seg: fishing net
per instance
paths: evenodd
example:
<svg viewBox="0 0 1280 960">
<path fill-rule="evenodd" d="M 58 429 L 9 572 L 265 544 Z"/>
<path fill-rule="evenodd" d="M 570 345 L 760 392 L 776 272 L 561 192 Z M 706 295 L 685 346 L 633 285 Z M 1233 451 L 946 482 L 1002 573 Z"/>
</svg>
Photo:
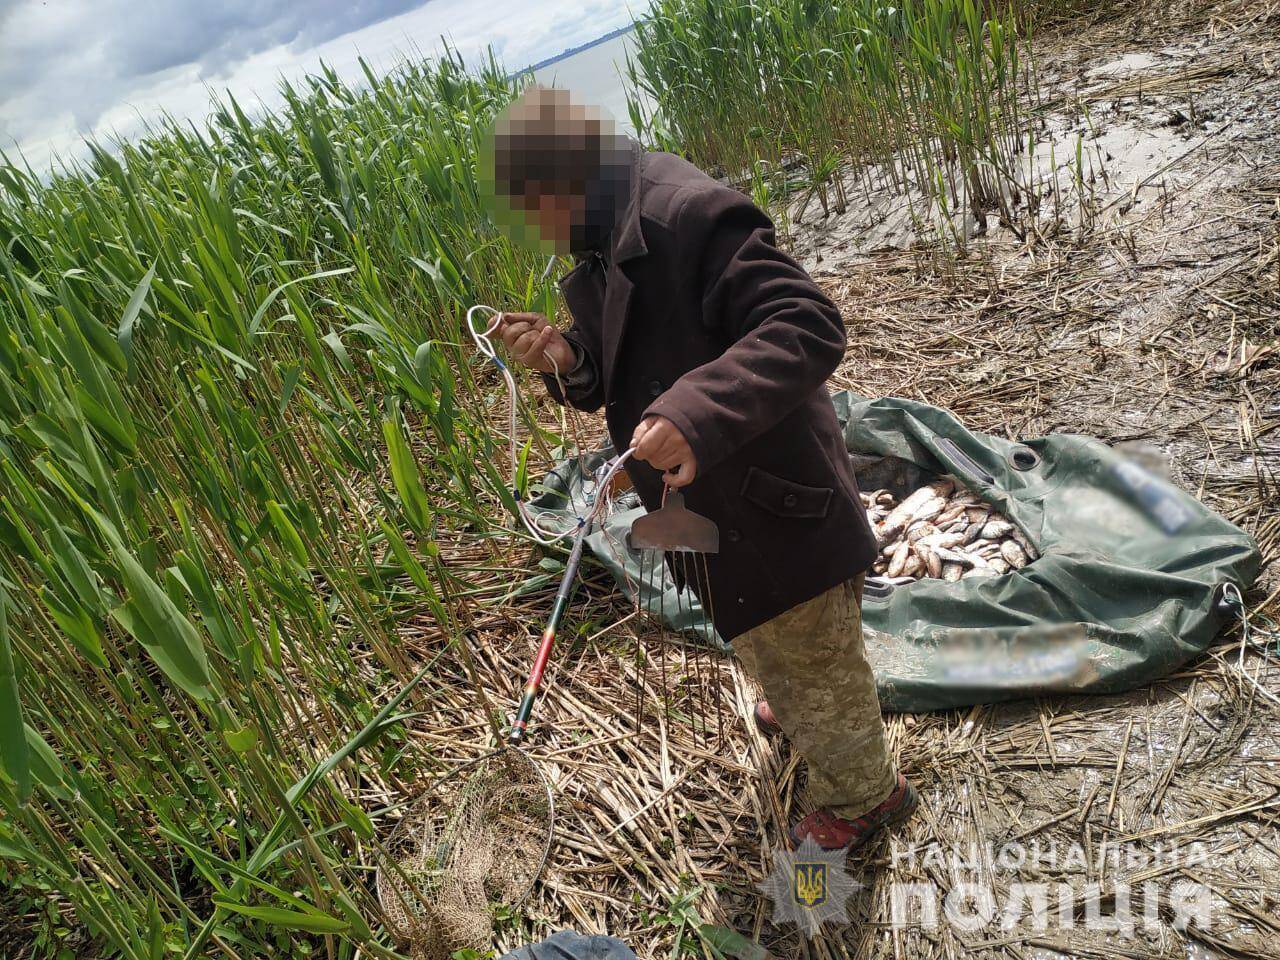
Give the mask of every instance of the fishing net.
<svg viewBox="0 0 1280 960">
<path fill-rule="evenodd" d="M 377 863 L 376 888 L 388 929 L 420 960 L 445 960 L 458 949 L 486 950 L 492 945 L 495 904 L 512 909 L 525 899 L 544 866 L 551 844 L 554 810 L 550 786 L 534 761 L 518 749 L 506 748 L 464 765 L 437 782 L 409 808 L 389 837 Z"/>
<path fill-rule="evenodd" d="M 511 910 L 527 896 L 546 863 L 552 838 L 554 812 L 551 788 L 535 762 L 519 749 L 539 693 L 559 622 L 570 599 L 589 531 L 618 512 L 615 495 L 626 488 L 621 469 L 634 450 L 606 458 L 596 455 L 576 457 L 570 470 L 574 484 L 551 512 L 531 504 L 518 490 L 517 426 L 518 398 L 514 376 L 498 355 L 492 337 L 504 321 L 501 312 L 480 304 L 468 311 L 466 324 L 479 352 L 497 365 L 509 392 L 509 453 L 521 521 L 532 540 L 544 546 L 572 544 L 523 696 L 510 729 L 506 747 L 458 767 L 438 781 L 410 807 L 379 852 L 375 881 L 386 927 L 420 959 L 445 960 L 461 950 L 486 951 L 493 943 L 495 906 Z M 718 532 L 710 521 L 684 509 L 681 494 L 672 491 L 661 508 L 635 524 L 645 536 L 638 542 L 653 567 L 680 569 L 681 581 L 675 607 L 691 607 L 696 584 L 706 584 L 705 553 L 718 550 Z M 702 676 L 696 656 L 692 659 L 694 679 L 685 698 L 701 718 L 706 713 Z M 646 663 L 637 631 L 637 724 L 642 718 Z M 493 717 L 465 642 L 460 646 L 470 679 L 483 699 L 486 713 Z M 641 592 L 636 589 L 637 610 L 664 624 L 664 605 L 641 604 Z M 661 656 L 661 701 L 670 716 L 665 656 Z M 723 734 L 719 689 L 716 683 L 716 743 Z M 693 618 L 704 636 L 713 633 L 709 617 Z M 681 675 L 688 675 L 689 653 L 681 648 Z M 703 721 L 700 732 L 707 737 L 713 726 Z"/>
</svg>

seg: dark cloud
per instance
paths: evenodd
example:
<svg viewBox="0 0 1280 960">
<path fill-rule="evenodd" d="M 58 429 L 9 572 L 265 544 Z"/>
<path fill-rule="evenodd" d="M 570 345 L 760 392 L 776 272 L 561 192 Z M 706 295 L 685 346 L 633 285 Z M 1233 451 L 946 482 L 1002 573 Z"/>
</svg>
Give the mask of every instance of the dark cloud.
<svg viewBox="0 0 1280 960">
<path fill-rule="evenodd" d="M 426 0 L 139 0 L 0 0 L 0 130 L 19 140 L 40 134 L 59 116 L 72 115 L 77 132 L 89 132 L 103 114 L 134 89 L 172 69 L 193 66 L 210 82 L 254 55 L 279 46 L 301 51 L 424 5 Z"/>
<path fill-rule="evenodd" d="M 132 137 L 161 115 L 197 120 L 209 113 L 210 93 L 228 89 L 244 103 L 268 108 L 279 105 L 279 80 L 315 70 L 322 58 L 343 76 L 359 80 L 358 56 L 367 56 L 376 68 L 388 68 L 403 54 L 430 54 L 443 34 L 469 59 L 491 45 L 508 66 L 519 67 L 589 40 L 628 21 L 628 10 L 642 10 L 651 0 L 243 0 L 0 0 L 0 150 L 9 151 L 16 140 L 36 167 L 46 167 L 54 156 L 84 156 L 83 137 Z M 593 85 L 591 77 L 565 78 L 567 83 Z M 617 70 L 602 64 L 612 78 Z"/>
<path fill-rule="evenodd" d="M 120 29 L 113 38 L 109 50 L 131 65 L 136 76 L 190 63 L 198 63 L 206 72 L 217 73 L 254 54 L 282 44 L 303 50 L 423 5 L 423 0 L 360 0 L 356 2 L 317 0 L 305 4 L 292 0 L 227 0 L 197 4 L 174 4 L 181 12 L 165 21 L 161 30 L 142 4 L 129 6 L 130 29 Z"/>
</svg>

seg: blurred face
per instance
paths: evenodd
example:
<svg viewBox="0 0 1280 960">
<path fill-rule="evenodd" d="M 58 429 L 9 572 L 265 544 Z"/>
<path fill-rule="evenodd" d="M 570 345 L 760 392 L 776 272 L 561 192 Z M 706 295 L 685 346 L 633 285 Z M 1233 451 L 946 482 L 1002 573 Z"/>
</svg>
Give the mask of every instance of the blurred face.
<svg viewBox="0 0 1280 960">
<path fill-rule="evenodd" d="M 525 190 L 516 201 L 529 217 L 543 244 L 549 244 L 558 254 L 572 251 L 574 226 L 584 223 L 587 203 L 586 193 L 575 193 L 573 183 L 534 180 L 528 182 Z"/>
<path fill-rule="evenodd" d="M 491 142 L 482 160 L 482 176 L 499 226 L 514 242 L 554 254 L 580 253 L 595 247 L 611 232 L 630 197 L 634 167 L 634 144 L 616 133 L 611 119 L 601 109 L 574 103 L 568 90 L 532 86 L 497 117 Z"/>
</svg>

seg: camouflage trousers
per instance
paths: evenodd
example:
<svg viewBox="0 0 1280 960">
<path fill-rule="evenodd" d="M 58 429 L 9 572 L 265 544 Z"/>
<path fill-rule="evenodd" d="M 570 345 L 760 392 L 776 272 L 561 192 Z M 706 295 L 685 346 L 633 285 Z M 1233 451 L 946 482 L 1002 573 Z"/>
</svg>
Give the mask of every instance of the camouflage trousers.
<svg viewBox="0 0 1280 960">
<path fill-rule="evenodd" d="M 808 764 L 810 798 L 816 806 L 832 808 L 837 815 L 856 818 L 885 800 L 896 784 L 872 670 L 865 654 L 860 607 L 863 577 L 859 576 L 791 609 L 735 639 L 734 648 L 746 669 L 758 680 L 779 724 Z"/>
</svg>

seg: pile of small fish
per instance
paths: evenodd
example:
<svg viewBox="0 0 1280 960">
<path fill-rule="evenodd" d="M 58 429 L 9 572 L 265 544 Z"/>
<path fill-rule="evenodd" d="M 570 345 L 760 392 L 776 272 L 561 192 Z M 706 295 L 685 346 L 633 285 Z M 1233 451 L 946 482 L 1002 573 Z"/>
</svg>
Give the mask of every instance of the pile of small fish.
<svg viewBox="0 0 1280 960">
<path fill-rule="evenodd" d="M 999 575 L 1025 566 L 1039 555 L 1021 530 L 953 478 L 944 477 L 912 492 L 899 503 L 888 489 L 861 494 L 881 551 L 872 573 L 899 583 L 927 577 L 953 581 L 975 577 Z"/>
</svg>

